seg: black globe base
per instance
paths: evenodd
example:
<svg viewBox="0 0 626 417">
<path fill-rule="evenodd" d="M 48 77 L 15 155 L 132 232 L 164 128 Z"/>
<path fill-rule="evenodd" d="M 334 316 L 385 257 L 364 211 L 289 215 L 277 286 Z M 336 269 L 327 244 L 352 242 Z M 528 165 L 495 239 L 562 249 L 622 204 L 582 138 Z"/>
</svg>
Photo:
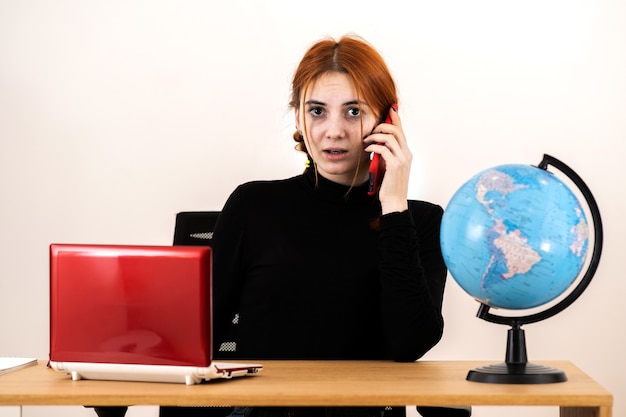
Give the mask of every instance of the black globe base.
<svg viewBox="0 0 626 417">
<path fill-rule="evenodd" d="M 565 373 L 559 369 L 528 362 L 526 346 L 525 333 L 520 324 L 513 319 L 507 334 L 507 344 L 505 361 L 500 363 L 493 364 L 473 369 L 469 371 L 466 379 L 469 381 L 502 384 L 537 384 L 554 383 L 567 381 L 567 377 Z M 483 318 L 487 317 L 488 305 L 483 309 L 479 310 L 479 317 Z"/>
<path fill-rule="evenodd" d="M 467 379 L 469 381 L 500 384 L 540 384 L 564 382 L 568 380 L 565 373 L 559 369 L 532 363 L 520 364 L 509 364 L 503 362 L 472 369 L 468 372 Z"/>
</svg>

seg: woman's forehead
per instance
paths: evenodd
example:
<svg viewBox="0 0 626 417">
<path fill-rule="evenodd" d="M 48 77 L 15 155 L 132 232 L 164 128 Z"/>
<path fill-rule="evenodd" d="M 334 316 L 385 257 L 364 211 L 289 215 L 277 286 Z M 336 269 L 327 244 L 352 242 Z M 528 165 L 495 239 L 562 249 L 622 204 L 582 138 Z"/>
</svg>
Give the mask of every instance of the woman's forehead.
<svg viewBox="0 0 626 417">
<path fill-rule="evenodd" d="M 335 72 L 329 72 L 321 75 L 312 81 L 306 91 L 306 99 L 313 98 L 320 96 L 331 96 L 336 95 L 351 96 L 353 99 L 357 97 L 356 89 L 351 78 L 346 74 Z"/>
<path fill-rule="evenodd" d="M 304 92 L 305 96 L 302 101 L 304 103 L 314 102 L 318 104 L 335 104 L 339 103 L 343 105 L 350 105 L 369 106 L 362 95 L 358 91 L 352 78 L 347 74 L 339 72 L 328 72 L 311 81 L 311 82 Z"/>
</svg>

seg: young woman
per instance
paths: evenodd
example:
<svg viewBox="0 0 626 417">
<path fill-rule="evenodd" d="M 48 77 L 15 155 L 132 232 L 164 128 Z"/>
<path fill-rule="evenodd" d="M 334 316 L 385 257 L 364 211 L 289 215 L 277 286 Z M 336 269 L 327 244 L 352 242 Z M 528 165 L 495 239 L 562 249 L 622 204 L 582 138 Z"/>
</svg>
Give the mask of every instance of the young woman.
<svg viewBox="0 0 626 417">
<path fill-rule="evenodd" d="M 219 356 L 226 359 L 387 359 L 399 361 L 416 361 L 440 340 L 443 329 L 441 310 L 446 271 L 439 247 L 439 229 L 443 208 L 426 202 L 407 200 L 409 176 L 412 158 L 397 111 L 391 106 L 398 101 L 395 85 L 384 61 L 374 48 L 358 37 L 345 36 L 338 40 L 325 39 L 313 45 L 305 54 L 294 75 L 291 101 L 297 129 L 294 135 L 297 149 L 306 153 L 309 164 L 303 174 L 285 180 L 249 182 L 238 187 L 225 204 L 214 233 L 214 335 Z M 356 409 L 256 409 L 245 409 L 245 414 L 255 417 L 320 416 L 359 416 L 380 415 L 382 410 Z M 379 153 L 386 163 L 386 172 L 378 195 L 368 196 L 369 163 L 371 153 Z M 392 124 L 382 123 L 389 113 Z"/>
</svg>

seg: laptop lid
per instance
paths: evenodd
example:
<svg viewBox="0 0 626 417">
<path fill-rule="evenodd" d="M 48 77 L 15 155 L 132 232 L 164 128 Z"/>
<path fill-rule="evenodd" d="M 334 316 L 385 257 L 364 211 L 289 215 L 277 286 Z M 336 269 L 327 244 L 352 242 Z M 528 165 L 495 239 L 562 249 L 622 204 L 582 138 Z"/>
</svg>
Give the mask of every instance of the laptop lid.
<svg viewBox="0 0 626 417">
<path fill-rule="evenodd" d="M 50 249 L 50 361 L 61 362 L 208 367 L 212 360 L 211 321 L 211 247 L 51 244 Z"/>
</svg>

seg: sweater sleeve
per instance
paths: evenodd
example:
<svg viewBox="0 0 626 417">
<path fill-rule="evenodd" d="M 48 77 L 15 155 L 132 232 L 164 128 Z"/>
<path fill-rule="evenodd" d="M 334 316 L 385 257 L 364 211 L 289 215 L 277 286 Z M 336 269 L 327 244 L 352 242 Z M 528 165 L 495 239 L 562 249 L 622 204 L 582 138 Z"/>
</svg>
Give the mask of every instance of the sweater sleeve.
<svg viewBox="0 0 626 417">
<path fill-rule="evenodd" d="M 443 331 L 442 302 L 447 271 L 441 253 L 439 238 L 439 231 L 443 211 L 441 207 L 430 203 L 410 201 L 409 210 L 405 212 L 388 214 L 381 217 L 380 242 L 380 259 L 379 263 L 382 293 L 381 304 L 385 335 L 393 359 L 397 361 L 414 361 L 420 358 L 441 339 Z"/>
</svg>

